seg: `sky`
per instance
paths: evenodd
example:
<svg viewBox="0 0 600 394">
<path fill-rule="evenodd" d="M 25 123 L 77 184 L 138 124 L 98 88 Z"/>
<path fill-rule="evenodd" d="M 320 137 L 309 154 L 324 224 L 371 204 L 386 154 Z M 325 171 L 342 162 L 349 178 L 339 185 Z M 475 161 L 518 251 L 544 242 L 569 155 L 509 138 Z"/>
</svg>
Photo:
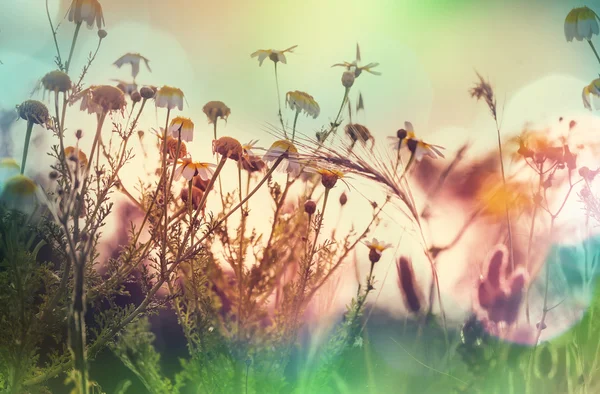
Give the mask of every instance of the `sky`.
<svg viewBox="0 0 600 394">
<path fill-rule="evenodd" d="M 196 155 L 210 157 L 211 128 L 201 110 L 207 101 L 223 100 L 233 112 L 221 132 L 244 141 L 258 138 L 260 146 L 268 147 L 274 138 L 265 132 L 267 123 L 277 124 L 277 100 L 272 63 L 266 61 L 261 68 L 249 55 L 257 49 L 280 49 L 299 45 L 279 69 L 281 93 L 297 89 L 311 94 L 321 106 L 321 115 L 316 119 L 300 117 L 298 130 L 309 135 L 334 119 L 344 91 L 340 80 L 343 69 L 330 67 L 335 63 L 354 60 L 356 43 L 360 44 L 363 63 L 378 62 L 381 77 L 364 73 L 352 89 L 352 101 L 360 91 L 365 99 L 365 110 L 354 119 L 368 126 L 380 145 L 407 121 L 412 121 L 419 135 L 431 142 L 445 146 L 448 157 L 466 141 L 472 142 L 473 155 L 484 154 L 496 148 L 496 132 L 486 106 L 469 97 L 468 91 L 477 79 L 476 72 L 490 80 L 495 89 L 501 110 L 502 132 L 506 138 L 519 132 L 528 121 L 544 127 L 555 127 L 559 115 L 585 119 L 589 134 L 600 128 L 594 115 L 584 110 L 581 100 L 581 89 L 598 75 L 599 65 L 585 42 L 566 43 L 563 30 L 564 18 L 573 7 L 587 5 L 600 12 L 600 4 L 593 0 L 585 3 L 563 0 L 506 0 L 498 1 L 454 0 L 389 0 L 367 1 L 343 0 L 270 1 L 138 0 L 101 0 L 108 34 L 86 79 L 89 84 L 112 83 L 111 79 L 131 80 L 128 70 L 110 65 L 125 52 L 138 52 L 150 59 L 151 73 L 143 67 L 137 79 L 138 84 L 171 85 L 183 89 L 187 102 L 182 114 L 195 120 L 197 137 L 191 146 Z M 54 49 L 43 0 L 1 0 L 0 23 L 0 109 L 9 109 L 29 97 L 36 81 L 53 68 Z M 64 58 L 73 34 L 73 25 L 63 19 L 71 1 L 48 1 L 54 23 L 61 21 L 58 38 Z M 97 42 L 96 31 L 83 28 L 73 58 L 73 70 L 80 70 Z M 150 130 L 164 124 L 164 111 L 151 109 L 142 118 L 141 129 Z M 92 133 L 94 122 L 92 117 L 73 113 L 71 126 Z M 399 303 L 393 280 L 381 297 L 392 311 Z M 25 124 L 19 121 L 13 131 L 16 147 L 21 146 Z M 368 220 L 370 211 L 363 203 L 356 218 L 359 224 Z M 42 144 L 52 138 L 39 128 L 33 135 Z M 42 154 L 33 159 L 41 169 L 50 162 Z M 448 285 L 457 277 L 452 265 L 447 271 Z M 293 114 L 284 108 L 284 115 L 289 122 Z M 384 277 L 386 265 L 382 264 L 378 277 Z M 447 220 L 457 220 L 449 214 Z"/>
</svg>

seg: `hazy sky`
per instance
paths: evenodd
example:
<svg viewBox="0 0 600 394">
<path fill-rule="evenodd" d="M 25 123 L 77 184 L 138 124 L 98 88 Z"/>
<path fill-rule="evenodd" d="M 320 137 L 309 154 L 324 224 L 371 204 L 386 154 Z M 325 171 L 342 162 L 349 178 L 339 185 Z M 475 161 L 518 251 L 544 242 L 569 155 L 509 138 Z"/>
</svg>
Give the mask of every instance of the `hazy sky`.
<svg viewBox="0 0 600 394">
<path fill-rule="evenodd" d="M 224 132 L 242 140 L 259 139 L 262 146 L 268 146 L 273 139 L 264 132 L 265 122 L 276 123 L 277 103 L 272 63 L 267 60 L 261 68 L 249 55 L 257 49 L 298 47 L 279 68 L 282 96 L 289 90 L 305 91 L 314 96 L 321 106 L 321 116 L 315 120 L 300 117 L 299 129 L 308 135 L 335 118 L 342 97 L 341 68 L 331 68 L 331 64 L 354 59 L 356 42 L 360 43 L 363 62 L 379 62 L 380 77 L 364 73 L 353 87 L 353 100 L 359 90 L 364 95 L 366 111 L 355 120 L 367 125 L 380 143 L 409 119 L 430 142 L 445 145 L 450 152 L 466 140 L 473 140 L 479 153 L 495 149 L 496 135 L 486 107 L 470 98 L 468 90 L 476 79 L 475 70 L 491 80 L 504 111 L 503 130 L 506 134 L 515 133 L 529 120 L 553 125 L 559 116 L 590 114 L 582 109 L 581 94 L 582 87 L 598 76 L 600 68 L 588 46 L 580 42 L 566 43 L 563 31 L 564 18 L 571 9 L 584 3 L 562 0 L 410 0 L 369 1 L 341 0 L 270 1 L 138 0 L 102 0 L 108 34 L 87 78 L 88 84 L 110 83 L 110 78 L 131 79 L 126 68 L 120 70 L 110 64 L 126 52 L 138 52 L 150 59 L 152 74 L 143 68 L 137 80 L 139 84 L 170 85 L 179 87 L 185 92 L 188 104 L 182 114 L 196 120 L 195 152 L 209 155 L 211 131 L 202 112 L 203 105 L 210 100 L 223 100 L 233 111 Z M 11 108 L 28 97 L 37 80 L 53 68 L 54 47 L 46 18 L 44 0 L 0 0 L 0 100 L 0 108 Z M 78 73 L 97 41 L 96 31 L 83 28 L 73 62 L 73 71 Z M 65 58 L 74 26 L 64 19 L 59 30 L 59 41 Z M 140 124 L 145 129 L 164 124 L 164 112 L 151 109 Z M 49 1 L 54 23 L 63 18 L 71 1 Z M 70 124 L 72 130 L 81 127 L 90 132 L 94 119 L 86 115 L 76 115 Z M 24 128 L 23 121 L 15 132 L 15 146 L 20 146 Z"/>
</svg>

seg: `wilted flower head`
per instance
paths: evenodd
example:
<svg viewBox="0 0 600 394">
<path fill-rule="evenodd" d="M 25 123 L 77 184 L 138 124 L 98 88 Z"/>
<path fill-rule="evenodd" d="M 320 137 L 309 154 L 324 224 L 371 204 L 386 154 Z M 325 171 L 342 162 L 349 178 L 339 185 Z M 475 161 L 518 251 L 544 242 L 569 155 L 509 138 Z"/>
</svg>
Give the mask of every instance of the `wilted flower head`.
<svg viewBox="0 0 600 394">
<path fill-rule="evenodd" d="M 60 92 L 64 93 L 72 88 L 72 83 L 70 77 L 64 72 L 59 70 L 55 70 L 48 73 L 42 78 L 41 83 L 44 88 L 45 89 L 52 92 Z"/>
<path fill-rule="evenodd" d="M 120 68 L 125 64 L 130 64 L 132 68 L 132 77 L 135 79 L 139 73 L 140 69 L 140 62 L 143 61 L 150 72 L 152 71 L 149 65 L 149 59 L 143 56 L 138 53 L 127 53 L 118 59 L 112 64 Z"/>
<path fill-rule="evenodd" d="M 294 49 L 298 46 L 296 45 L 283 50 L 274 50 L 270 49 L 266 50 L 258 50 L 251 54 L 251 58 L 258 57 L 259 65 L 261 67 L 263 62 L 267 57 L 275 63 L 280 62 L 286 65 L 286 60 L 285 53 L 292 53 L 293 49 Z"/>
<path fill-rule="evenodd" d="M 168 130 L 168 134 L 172 136 L 176 139 L 181 138 L 182 142 L 183 141 L 191 142 L 193 140 L 194 124 L 189 118 L 179 117 L 175 117 L 171 122 L 170 126 Z"/>
<path fill-rule="evenodd" d="M 173 137 L 167 136 L 167 156 L 169 160 L 174 160 L 182 158 L 187 155 L 187 148 L 184 142 L 179 141 L 178 139 Z M 159 148 L 162 153 L 164 150 L 164 141 Z M 179 146 L 179 155 L 177 158 L 177 154 L 178 144 Z M 161 130 L 165 130 L 162 127 Z"/>
<path fill-rule="evenodd" d="M 98 0 L 73 0 L 69 11 L 68 20 L 77 24 L 80 24 L 86 22 L 89 29 L 93 26 L 95 21 L 98 29 L 102 28 L 105 23 L 104 22 L 102 8 Z"/>
<path fill-rule="evenodd" d="M 240 162 L 244 170 L 250 173 L 259 172 L 263 170 L 266 167 L 266 163 L 259 157 L 255 155 L 251 154 L 245 154 L 240 161 Z"/>
<path fill-rule="evenodd" d="M 19 115 L 22 119 L 26 120 L 35 124 L 41 125 L 45 125 L 49 121 L 50 117 L 49 112 L 47 108 L 44 104 L 39 101 L 35 100 L 27 100 L 17 107 Z"/>
<path fill-rule="evenodd" d="M 187 181 L 191 181 L 193 177 L 198 176 L 200 179 L 205 181 L 210 179 L 213 176 L 214 172 L 215 165 L 211 163 L 198 162 L 194 162 L 190 159 L 184 158 L 179 161 L 179 167 L 175 171 L 175 179 L 178 180 L 183 176 Z"/>
<path fill-rule="evenodd" d="M 279 167 L 279 170 L 298 176 L 301 170 L 298 151 L 294 145 L 289 140 L 279 140 L 275 141 L 263 157 L 263 160 L 267 163 L 276 162 L 281 156 L 285 156 Z"/>
<path fill-rule="evenodd" d="M 156 93 L 155 98 L 156 106 L 162 108 L 167 108 L 170 110 L 176 108 L 183 111 L 184 94 L 181 89 L 173 87 L 167 86 L 162 86 Z"/>
<path fill-rule="evenodd" d="M 231 137 L 225 136 L 213 141 L 213 153 L 218 153 L 222 155 L 235 161 L 239 161 L 243 156 L 243 150 L 242 146 L 239 141 Z"/>
<path fill-rule="evenodd" d="M 124 94 L 121 90 L 113 86 L 107 85 L 102 85 L 94 88 L 91 92 L 91 101 L 95 104 L 105 112 L 118 111 L 123 110 L 126 105 Z"/>
<path fill-rule="evenodd" d="M 210 124 L 216 123 L 219 118 L 220 118 L 226 121 L 231 112 L 230 108 L 226 106 L 223 102 L 219 101 L 210 101 L 203 106 L 203 111 L 206 115 L 208 119 Z"/>
<path fill-rule="evenodd" d="M 600 31 L 598 23 L 599 17 L 594 11 L 589 8 L 584 6 L 585 7 L 574 8 L 567 14 L 564 25 L 564 31 L 567 42 L 571 42 L 575 37 L 578 41 L 591 40 L 593 35 L 598 35 Z"/>
<path fill-rule="evenodd" d="M 304 111 L 305 114 L 314 118 L 317 118 L 320 112 L 320 108 L 318 103 L 314 99 L 312 96 L 304 92 L 298 91 L 291 91 L 286 94 L 286 104 L 291 110 L 299 112 Z"/>
<path fill-rule="evenodd" d="M 590 101 L 590 95 L 597 97 L 600 97 L 600 78 L 594 80 L 588 85 L 583 88 L 582 94 L 582 98 L 585 108 L 591 111 L 592 107 Z"/>
<path fill-rule="evenodd" d="M 375 263 L 379 261 L 384 250 L 388 249 L 393 245 L 379 241 L 374 237 L 373 240 L 369 242 L 369 241 L 363 242 L 369 249 L 369 258 L 372 263 Z"/>
</svg>

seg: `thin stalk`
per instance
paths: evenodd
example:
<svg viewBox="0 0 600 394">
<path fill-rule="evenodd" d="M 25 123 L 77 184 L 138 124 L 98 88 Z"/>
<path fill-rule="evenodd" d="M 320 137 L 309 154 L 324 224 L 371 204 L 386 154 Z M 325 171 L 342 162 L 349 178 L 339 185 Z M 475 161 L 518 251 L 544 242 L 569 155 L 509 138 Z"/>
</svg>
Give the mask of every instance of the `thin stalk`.
<svg viewBox="0 0 600 394">
<path fill-rule="evenodd" d="M 46 8 L 46 12 L 48 20 L 49 23 L 52 31 L 54 44 L 55 44 L 55 48 L 57 53 L 57 62 L 62 72 L 63 67 L 60 52 L 59 46 L 57 41 L 56 32 L 53 25 L 49 10 L 48 1 L 48 0 L 45 1 Z"/>
<path fill-rule="evenodd" d="M 334 121 L 331 126 L 330 130 L 326 133 L 323 139 L 323 142 L 328 138 L 330 134 L 336 130 L 338 126 L 338 122 L 345 104 L 348 98 L 350 88 L 347 87 L 346 89 L 345 87 L 345 91 L 341 105 Z"/>
<path fill-rule="evenodd" d="M 165 217 L 165 223 L 163 231 L 162 247 L 161 254 L 161 275 L 165 276 L 166 270 L 166 252 L 168 217 L 168 183 L 164 178 L 163 193 L 163 214 Z M 167 108 L 166 120 L 163 137 L 163 145 L 162 166 L 163 170 L 167 172 L 167 149 L 168 151 L 167 142 L 167 135 L 171 108 Z"/>
<path fill-rule="evenodd" d="M 297 110 L 294 118 L 293 125 L 292 136 L 292 140 L 291 141 L 293 145 L 295 138 L 296 126 L 298 117 L 300 113 L 300 110 Z"/>
<path fill-rule="evenodd" d="M 505 201 L 505 210 L 506 218 L 508 233 L 509 246 L 510 254 L 511 270 L 514 271 L 515 267 L 514 254 L 513 241 L 511 223 L 508 204 L 508 201 Z M 496 124 L 498 146 L 499 154 L 499 158 L 504 190 L 506 194 L 507 191 L 507 186 L 506 181 L 505 170 L 503 160 L 503 154 L 501 140 L 500 130 L 495 114 L 494 117 Z"/>
<path fill-rule="evenodd" d="M 28 119 L 27 125 L 25 141 L 23 155 L 21 165 L 21 174 L 24 174 L 27 157 L 30 140 L 34 123 L 33 121 L 29 120 Z"/>
<path fill-rule="evenodd" d="M 242 339 L 241 324 L 241 314 L 243 295 L 243 277 L 244 245 L 245 219 L 245 215 L 246 213 L 243 208 L 239 211 L 241 212 L 240 233 L 240 246 L 238 261 L 238 289 L 239 293 L 238 310 L 237 322 L 238 334 L 240 340 Z M 242 186 L 242 179 L 241 166 L 238 162 L 239 193 L 239 197 L 240 203 L 243 199 Z"/>
<path fill-rule="evenodd" d="M 592 40 L 587 40 L 598 61 L 600 64 L 600 57 L 594 45 L 591 41 Z"/>
<path fill-rule="evenodd" d="M 69 74 L 68 73 L 74 51 L 81 26 L 82 22 L 80 22 L 76 24 L 76 26 L 72 42 L 68 59 L 65 65 L 65 73 Z"/>
<path fill-rule="evenodd" d="M 530 229 L 528 244 L 527 256 L 526 265 L 526 271 L 529 273 L 532 246 L 533 244 L 533 237 L 535 229 L 535 221 L 537 214 L 538 208 L 538 204 L 534 204 Z M 526 291 L 525 300 L 526 298 L 525 306 L 525 310 L 526 318 L 528 325 L 530 322 L 530 316 L 529 293 L 529 286 L 526 286 Z M 542 184 L 543 178 L 543 169 L 542 166 L 539 170 L 539 178 L 537 194 L 539 195 L 541 191 Z"/>
<path fill-rule="evenodd" d="M 59 92 L 55 90 L 55 108 L 57 124 L 57 130 L 59 138 L 59 144 L 60 148 L 59 159 L 61 161 L 63 161 L 64 153 L 64 143 L 63 128 L 63 124 L 59 117 L 59 104 L 58 106 L 59 98 Z M 65 95 L 66 97 L 66 92 Z"/>
<path fill-rule="evenodd" d="M 274 68 L 276 85 L 278 104 L 278 110 L 279 108 L 278 114 L 282 128 L 284 132 L 285 137 L 287 138 L 287 134 L 283 120 L 282 112 L 281 108 L 281 104 L 280 91 L 278 79 L 277 64 L 277 62 L 274 62 Z"/>
</svg>

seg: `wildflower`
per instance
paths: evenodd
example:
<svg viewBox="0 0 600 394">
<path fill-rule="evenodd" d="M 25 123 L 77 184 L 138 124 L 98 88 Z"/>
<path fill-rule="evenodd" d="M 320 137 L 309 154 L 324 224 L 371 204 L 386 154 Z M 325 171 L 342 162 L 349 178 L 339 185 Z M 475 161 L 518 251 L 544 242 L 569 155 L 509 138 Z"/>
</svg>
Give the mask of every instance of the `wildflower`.
<svg viewBox="0 0 600 394">
<path fill-rule="evenodd" d="M 321 175 L 321 180 L 322 184 L 325 188 L 330 189 L 334 187 L 338 180 L 344 178 L 344 173 L 338 170 L 332 169 L 321 168 L 317 168 L 308 172 L 313 171 Z"/>
<path fill-rule="evenodd" d="M 140 95 L 145 99 L 151 99 L 155 96 L 157 89 L 152 87 L 146 86 L 145 86 L 140 89 Z"/>
<path fill-rule="evenodd" d="M 86 168 L 88 163 L 87 157 L 85 153 L 77 147 L 70 146 L 65 148 L 64 153 L 66 159 L 73 162 L 78 163 L 81 168 Z"/>
<path fill-rule="evenodd" d="M 120 68 L 125 64 L 130 64 L 132 68 L 132 77 L 135 79 L 139 73 L 140 69 L 140 63 L 142 60 L 151 73 L 151 69 L 149 65 L 149 59 L 143 56 L 138 53 L 127 53 L 118 59 L 112 64 Z"/>
<path fill-rule="evenodd" d="M 291 109 L 299 113 L 303 111 L 308 116 L 315 118 L 317 118 L 320 112 L 320 108 L 318 103 L 314 99 L 312 96 L 304 92 L 298 91 L 291 91 L 286 94 L 286 105 Z"/>
<path fill-rule="evenodd" d="M 214 124 L 220 118 L 226 121 L 231 112 L 230 108 L 226 106 L 223 102 L 219 101 L 210 101 L 203 106 L 203 111 L 206 115 L 208 119 L 210 124 Z"/>
<path fill-rule="evenodd" d="M 64 93 L 72 88 L 72 83 L 70 77 L 64 72 L 59 70 L 55 70 L 48 73 L 42 78 L 41 83 L 46 90 L 57 93 L 58 92 Z"/>
<path fill-rule="evenodd" d="M 179 117 L 175 117 L 171 122 L 168 132 L 171 135 L 176 139 L 181 138 L 182 141 L 192 142 L 193 138 L 194 124 L 189 118 Z"/>
<path fill-rule="evenodd" d="M 295 146 L 289 140 L 279 140 L 275 141 L 263 157 L 263 160 L 267 163 L 273 162 L 279 159 L 282 155 L 286 158 L 281 162 L 280 170 L 297 176 L 301 173 L 301 167 L 299 161 L 299 155 Z"/>
<path fill-rule="evenodd" d="M 359 45 L 357 43 L 356 52 L 356 59 L 352 62 L 344 62 L 335 64 L 331 67 L 339 67 L 337 66 L 345 67 L 349 71 L 353 73 L 356 78 L 360 76 L 363 71 L 365 71 L 374 75 L 381 75 L 381 73 L 373 70 L 373 68 L 377 67 L 380 63 L 370 63 L 364 66 L 360 66 L 358 65 L 361 60 L 360 51 Z"/>
<path fill-rule="evenodd" d="M 234 161 L 238 161 L 242 158 L 243 154 L 243 150 L 242 146 L 239 141 L 231 137 L 227 137 L 225 136 L 213 141 L 213 153 L 218 153 Z"/>
<path fill-rule="evenodd" d="M 217 166 L 210 163 L 194 162 L 190 159 L 184 158 L 179 161 L 180 165 L 175 171 L 175 179 L 178 180 L 183 176 L 187 181 L 191 181 L 193 177 L 198 176 L 202 180 L 209 180 L 213 176 L 214 172 L 213 168 Z"/>
<path fill-rule="evenodd" d="M 194 210 L 198 210 L 200 208 L 199 205 L 203 199 L 204 195 L 204 191 L 194 186 L 193 186 L 191 191 L 192 199 L 192 206 Z M 189 196 L 189 188 L 183 188 L 180 193 L 180 197 L 183 203 L 187 205 Z M 205 206 L 205 203 L 203 203 L 202 210 Z"/>
<path fill-rule="evenodd" d="M 402 255 L 397 264 L 398 285 L 401 291 L 404 303 L 407 309 L 413 313 L 418 313 L 424 308 L 424 298 L 421 290 L 417 283 L 411 261 Z"/>
<path fill-rule="evenodd" d="M 251 58 L 258 57 L 259 65 L 261 67 L 263 62 L 267 57 L 275 63 L 280 62 L 287 65 L 286 60 L 285 53 L 292 53 L 297 46 L 298 45 L 293 46 L 288 48 L 284 50 L 274 50 L 270 49 L 266 50 L 258 50 L 251 54 Z"/>
<path fill-rule="evenodd" d="M 496 173 L 489 176 L 483 181 L 476 192 L 476 199 L 480 201 L 486 214 L 496 217 L 500 217 L 505 215 L 507 205 L 511 209 L 522 210 L 531 207 L 532 201 L 527 196 L 529 192 L 526 184 L 514 181 L 507 181 L 505 187 L 502 180 Z"/>
<path fill-rule="evenodd" d="M 156 93 L 155 98 L 156 106 L 162 108 L 167 108 L 170 110 L 176 108 L 183 111 L 184 94 L 181 89 L 176 88 L 168 86 L 162 86 Z"/>
<path fill-rule="evenodd" d="M 42 103 L 36 100 L 27 100 L 17 107 L 19 115 L 22 119 L 26 120 L 34 124 L 43 125 L 47 124 L 50 118 L 49 112 L 46 106 Z"/>
<path fill-rule="evenodd" d="M 313 215 L 316 211 L 316 202 L 312 200 L 307 200 L 304 205 L 304 209 L 307 214 L 309 215 Z"/>
<path fill-rule="evenodd" d="M 379 261 L 384 250 L 385 250 L 393 246 L 389 243 L 385 243 L 378 241 L 375 237 L 371 242 L 367 242 L 363 243 L 369 248 L 369 258 L 372 263 L 375 263 Z"/>
<path fill-rule="evenodd" d="M 580 41 L 584 41 L 582 39 L 591 40 L 592 36 L 599 34 L 598 16 L 594 11 L 587 7 L 579 7 L 571 10 L 566 16 L 564 26 L 564 31 L 567 42 L 572 42 L 574 38 Z"/>
<path fill-rule="evenodd" d="M 77 24 L 86 22 L 89 29 L 92 27 L 95 21 L 98 29 L 102 28 L 105 23 L 101 6 L 98 0 L 73 0 L 69 12 L 68 20 Z"/>
<path fill-rule="evenodd" d="M 420 162 L 424 156 L 428 156 L 433 159 L 437 159 L 439 157 L 444 158 L 444 156 L 439 149 L 444 149 L 443 147 L 426 143 L 421 140 L 415 138 L 407 139 L 407 147 L 411 152 L 417 162 Z"/>
<path fill-rule="evenodd" d="M 342 75 L 342 80 L 341 78 L 342 84 L 343 86 L 348 89 L 352 87 L 354 83 L 355 79 L 355 75 L 353 72 L 349 71 L 345 71 Z"/>
<path fill-rule="evenodd" d="M 169 136 L 167 136 L 167 151 L 168 159 L 173 161 L 185 157 L 187 154 L 187 148 L 185 144 L 177 139 Z M 163 152 L 164 150 L 164 143 L 161 143 L 160 151 Z M 177 154 L 178 144 L 179 146 L 179 154 L 177 158 Z"/>
<path fill-rule="evenodd" d="M 583 102 L 585 108 L 591 111 L 592 107 L 589 99 L 590 95 L 597 97 L 600 97 L 600 78 L 594 80 L 588 85 L 583 88 L 582 95 Z"/>
</svg>

